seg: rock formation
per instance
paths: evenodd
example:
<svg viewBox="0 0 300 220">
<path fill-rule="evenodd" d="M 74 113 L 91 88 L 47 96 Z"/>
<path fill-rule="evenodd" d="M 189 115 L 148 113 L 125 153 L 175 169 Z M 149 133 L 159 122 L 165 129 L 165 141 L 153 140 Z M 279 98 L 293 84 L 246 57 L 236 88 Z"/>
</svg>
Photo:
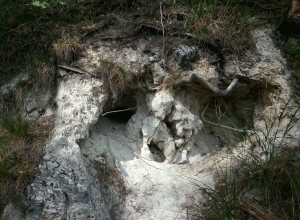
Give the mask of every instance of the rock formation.
<svg viewBox="0 0 300 220">
<path fill-rule="evenodd" d="M 259 128 L 263 120 L 271 119 L 269 113 L 283 106 L 290 96 L 289 73 L 285 66 L 285 61 L 271 39 L 269 28 L 253 31 L 256 48 L 246 54 L 247 61 L 240 61 L 237 56 L 229 57 L 224 70 L 226 78 L 221 79 L 215 66 L 209 63 L 206 54 L 198 48 L 182 45 L 174 49 L 174 53 L 168 62 L 161 58 L 160 48 L 153 45 L 154 38 L 136 40 L 138 47 L 134 49 L 129 45 L 120 49 L 101 41 L 85 50 L 71 68 L 75 69 L 79 66 L 84 70 L 81 74 L 60 67 L 60 79 L 55 100 L 57 107 L 47 111 L 55 117 L 55 127 L 45 147 L 45 156 L 34 181 L 28 186 L 28 196 L 24 202 L 26 206 L 26 212 L 21 214 L 17 206 L 14 211 L 8 206 L 4 215 L 4 219 L 138 219 L 187 219 L 189 207 L 201 204 L 201 195 L 197 190 L 197 185 L 190 183 L 213 185 L 213 174 L 209 169 L 215 162 L 212 155 L 217 150 L 221 155 L 223 145 L 237 145 L 240 141 L 238 132 L 232 128 L 243 130 Z M 106 60 L 129 70 L 134 83 L 127 85 L 127 90 L 122 94 L 120 99 L 112 102 L 106 85 L 93 74 Z M 122 112 L 126 111 L 132 115 L 129 121 L 118 120 L 109 114 L 113 111 L 122 117 Z M 144 54 L 145 48 L 151 48 L 151 54 Z M 242 123 L 238 125 L 232 122 L 237 118 Z M 205 121 L 200 119 L 204 109 Z M 113 176 L 115 168 L 119 177 Z M 34 117 L 34 110 L 27 117 Z M 150 70 L 149 75 L 145 69 Z"/>
</svg>

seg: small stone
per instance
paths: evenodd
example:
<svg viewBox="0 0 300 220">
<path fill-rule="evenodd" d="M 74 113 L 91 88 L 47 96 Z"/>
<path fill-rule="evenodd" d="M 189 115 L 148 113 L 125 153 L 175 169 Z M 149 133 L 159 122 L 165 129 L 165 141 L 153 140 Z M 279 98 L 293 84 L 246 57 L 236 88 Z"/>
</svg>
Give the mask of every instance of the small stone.
<svg viewBox="0 0 300 220">
<path fill-rule="evenodd" d="M 103 164 L 107 163 L 106 162 L 104 157 L 100 156 L 101 157 L 98 157 L 94 160 L 98 162 L 99 162 Z"/>
<path fill-rule="evenodd" d="M 187 70 L 191 69 L 191 62 L 196 59 L 197 51 L 195 47 L 192 47 L 182 44 L 176 48 L 174 53 L 175 59 L 184 70 Z"/>
<path fill-rule="evenodd" d="M 149 56 L 149 61 L 151 62 L 155 62 L 155 58 L 151 56 L 150 58 Z"/>
</svg>

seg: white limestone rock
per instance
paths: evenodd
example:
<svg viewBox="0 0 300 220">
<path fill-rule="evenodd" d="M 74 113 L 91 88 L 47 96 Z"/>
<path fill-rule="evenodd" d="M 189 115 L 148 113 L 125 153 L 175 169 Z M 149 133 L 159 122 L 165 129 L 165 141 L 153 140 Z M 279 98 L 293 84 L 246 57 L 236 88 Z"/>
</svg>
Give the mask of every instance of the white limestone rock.
<svg viewBox="0 0 300 220">
<path fill-rule="evenodd" d="M 153 81 L 155 86 L 160 85 L 165 77 L 166 75 L 165 71 L 164 70 L 159 64 L 160 63 L 155 62 L 153 65 Z"/>
<path fill-rule="evenodd" d="M 191 113 L 186 107 L 181 104 L 177 102 L 174 106 L 173 105 L 172 111 L 168 116 L 168 120 L 171 124 L 172 122 L 172 126 L 175 130 L 175 134 L 179 137 L 186 138 L 191 138 L 192 136 L 196 136 L 196 134 L 200 131 L 203 126 L 203 125 L 199 117 Z"/>
<path fill-rule="evenodd" d="M 151 114 L 155 117 L 161 120 L 163 120 L 171 111 L 173 100 L 172 94 L 168 93 L 170 92 L 162 91 L 160 91 L 154 94 L 152 93 L 147 94 L 146 99 L 146 103 L 148 111 Z"/>
</svg>

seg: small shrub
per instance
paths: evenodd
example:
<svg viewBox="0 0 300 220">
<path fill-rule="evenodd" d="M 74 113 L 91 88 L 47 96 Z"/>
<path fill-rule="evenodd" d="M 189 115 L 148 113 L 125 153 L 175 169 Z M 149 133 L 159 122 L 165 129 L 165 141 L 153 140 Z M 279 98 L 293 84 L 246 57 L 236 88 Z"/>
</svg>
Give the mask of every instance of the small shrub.
<svg viewBox="0 0 300 220">
<path fill-rule="evenodd" d="M 70 64 L 75 59 L 79 52 L 81 48 L 80 44 L 78 42 L 79 40 L 74 36 L 72 36 L 68 34 L 62 34 L 62 36 L 56 40 L 57 41 L 53 44 L 53 48 L 55 52 L 57 60 L 60 64 Z"/>
<path fill-rule="evenodd" d="M 300 39 L 289 39 L 285 44 L 283 50 L 285 56 L 287 60 L 293 71 L 293 75 L 295 76 L 297 81 L 297 86 L 299 90 L 300 76 Z"/>
<path fill-rule="evenodd" d="M 97 172 L 97 178 L 99 181 L 100 190 L 104 193 L 105 193 L 107 189 L 111 187 L 115 187 L 118 192 L 121 199 L 123 199 L 126 197 L 127 193 L 129 193 L 125 186 L 125 184 L 120 172 L 115 166 L 114 163 L 110 163 L 108 160 L 107 152 L 104 152 L 100 155 L 103 159 L 103 161 L 96 161 L 95 159 L 93 167 Z M 118 183 L 115 186 L 114 183 Z"/>
</svg>

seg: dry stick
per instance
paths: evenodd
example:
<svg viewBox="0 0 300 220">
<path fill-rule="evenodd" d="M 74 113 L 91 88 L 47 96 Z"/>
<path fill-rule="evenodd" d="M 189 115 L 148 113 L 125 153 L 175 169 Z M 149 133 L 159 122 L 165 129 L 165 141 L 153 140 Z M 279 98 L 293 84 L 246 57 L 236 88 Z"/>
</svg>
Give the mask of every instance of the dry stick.
<svg viewBox="0 0 300 220">
<path fill-rule="evenodd" d="M 163 20 L 162 5 L 160 1 L 160 7 L 161 21 L 162 28 L 163 34 L 163 42 L 162 53 L 162 57 L 164 54 L 165 40 L 165 34 L 164 29 L 165 31 L 164 27 Z"/>
<path fill-rule="evenodd" d="M 59 68 L 63 69 L 77 73 L 82 74 L 90 74 L 92 76 L 96 77 L 96 75 L 91 73 L 92 72 L 90 72 L 86 70 L 81 67 L 77 66 L 74 66 L 75 68 L 70 67 L 61 65 L 58 65 Z M 79 70 L 80 69 L 82 70 Z"/>
<path fill-rule="evenodd" d="M 105 115 L 118 112 L 122 112 L 135 109 L 138 107 L 133 107 L 135 108 L 130 108 L 122 110 L 119 110 L 107 112 L 103 114 L 101 114 L 101 116 L 105 116 Z"/>
<path fill-rule="evenodd" d="M 204 114 L 208 106 L 209 102 L 208 102 L 205 108 L 200 116 L 201 120 L 211 125 L 220 127 L 234 131 L 242 133 L 245 132 L 250 133 L 254 133 L 254 131 L 242 129 L 238 129 L 224 125 L 211 122 L 206 119 L 205 120 Z"/>
<path fill-rule="evenodd" d="M 81 74 L 83 74 L 88 73 L 74 68 L 73 68 L 61 65 L 58 65 L 59 68 L 71 71 Z"/>
</svg>

